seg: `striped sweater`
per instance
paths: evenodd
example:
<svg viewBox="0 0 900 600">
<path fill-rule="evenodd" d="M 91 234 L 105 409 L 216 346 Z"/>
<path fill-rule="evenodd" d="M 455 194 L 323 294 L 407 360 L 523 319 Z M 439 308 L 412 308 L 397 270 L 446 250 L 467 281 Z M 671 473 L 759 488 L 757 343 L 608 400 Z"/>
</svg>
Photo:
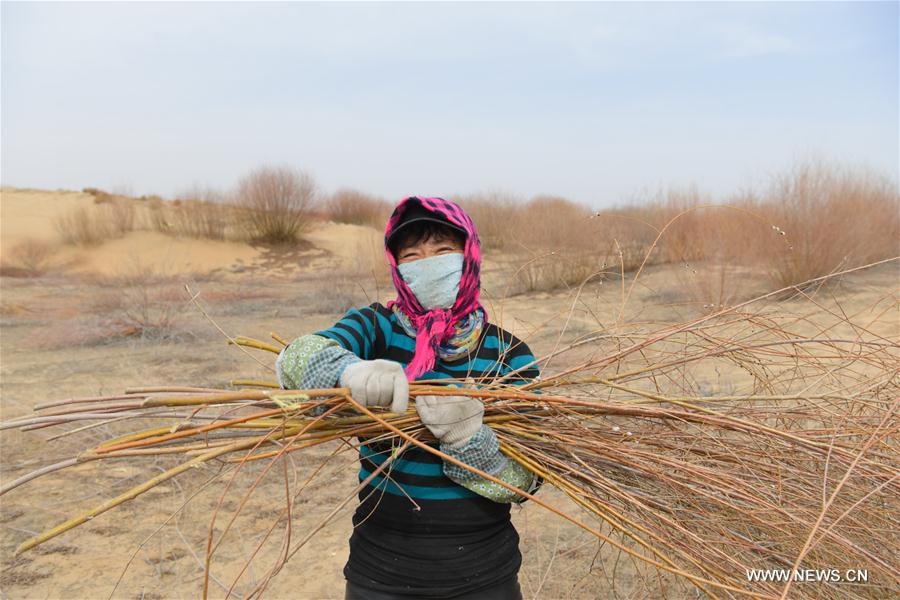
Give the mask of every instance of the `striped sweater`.
<svg viewBox="0 0 900 600">
<path fill-rule="evenodd" d="M 446 597 L 485 589 L 515 576 L 521 563 L 517 534 L 510 521 L 510 504 L 522 498 L 494 483 L 446 462 L 419 448 L 409 448 L 359 493 L 360 503 L 353 518 L 354 530 L 350 540 L 350 557 L 344 571 L 346 578 L 364 587 L 388 593 L 425 598 Z M 388 359 L 407 365 L 414 353 L 415 342 L 392 311 L 377 302 L 368 307 L 350 311 L 331 328 L 298 338 L 281 353 L 277 371 L 282 387 L 298 389 L 335 386 L 345 366 L 359 360 Z M 528 382 L 539 375 L 532 352 L 520 339 L 488 322 L 474 351 L 460 360 L 449 362 L 438 357 L 432 370 L 421 375 L 421 380 L 494 378 L 514 373 L 504 381 L 515 383 Z M 526 491 L 534 491 L 540 482 L 532 474 L 500 453 L 498 441 L 490 428 L 485 425 L 462 449 L 441 447 L 441 451 Z M 369 476 L 394 451 L 390 443 L 371 443 L 360 446 L 360 482 Z"/>
</svg>

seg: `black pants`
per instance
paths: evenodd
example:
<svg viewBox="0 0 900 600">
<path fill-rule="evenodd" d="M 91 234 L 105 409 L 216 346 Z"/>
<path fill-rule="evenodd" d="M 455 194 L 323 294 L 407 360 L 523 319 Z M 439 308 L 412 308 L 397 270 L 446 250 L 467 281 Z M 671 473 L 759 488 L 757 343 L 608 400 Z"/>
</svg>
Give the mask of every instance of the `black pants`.
<svg viewBox="0 0 900 600">
<path fill-rule="evenodd" d="M 487 589 L 452 597 L 452 600 L 523 600 L 518 580 L 515 578 Z M 346 585 L 345 600 L 411 600 L 410 596 L 395 595 L 368 589 L 352 582 L 347 581 Z"/>
</svg>

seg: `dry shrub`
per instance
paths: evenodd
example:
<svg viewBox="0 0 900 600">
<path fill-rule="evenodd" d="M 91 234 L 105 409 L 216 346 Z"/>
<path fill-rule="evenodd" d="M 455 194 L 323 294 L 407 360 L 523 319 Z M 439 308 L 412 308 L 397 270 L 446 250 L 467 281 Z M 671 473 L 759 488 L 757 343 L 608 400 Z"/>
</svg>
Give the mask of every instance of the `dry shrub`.
<svg viewBox="0 0 900 600">
<path fill-rule="evenodd" d="M 370 226 L 379 229 L 383 229 L 392 211 L 392 207 L 386 200 L 369 195 L 353 189 L 342 189 L 333 193 L 325 205 L 325 217 L 333 222 Z"/>
<path fill-rule="evenodd" d="M 768 236 L 754 245 L 777 288 L 793 285 L 843 269 L 861 265 L 900 254 L 900 205 L 896 185 L 887 179 L 870 172 L 845 168 L 820 161 L 805 161 L 774 180 L 758 209 L 773 224 Z"/>
<path fill-rule="evenodd" d="M 89 187 L 82 189 L 83 193 L 93 196 L 95 204 L 101 204 L 111 202 L 113 201 L 113 195 L 103 190 L 96 188 Z"/>
<path fill-rule="evenodd" d="M 90 310 L 103 316 L 97 330 L 102 341 L 111 341 L 118 338 L 131 338 L 136 337 L 149 340 L 160 340 L 175 337 L 179 331 L 179 321 L 186 299 L 183 292 L 173 284 L 168 287 L 155 288 L 148 285 L 133 284 L 124 286 L 118 290 L 106 292 L 96 296 Z"/>
<path fill-rule="evenodd" d="M 192 335 L 185 327 L 184 315 L 188 308 L 188 297 L 180 281 L 163 270 L 143 263 L 135 256 L 121 274 L 110 277 L 101 277 L 96 280 L 97 289 L 90 294 L 90 300 L 78 318 L 59 324 L 51 324 L 37 332 L 33 337 L 35 345 L 42 347 L 54 347 L 60 344 L 86 346 L 110 343 L 127 339 L 143 341 L 165 341 L 186 339 Z"/>
<path fill-rule="evenodd" d="M 764 192 L 743 191 L 717 206 L 694 187 L 666 190 L 645 202 L 597 213 L 594 218 L 605 223 L 599 239 L 617 238 L 623 245 L 623 260 L 626 271 L 636 268 L 647 255 L 647 264 L 674 263 L 679 265 L 680 280 L 693 288 L 686 290 L 691 297 L 708 305 L 722 305 L 741 296 L 739 278 L 745 278 L 748 268 L 763 268 L 768 274 L 774 288 L 794 285 L 843 269 L 897 256 L 900 252 L 900 204 L 895 183 L 873 173 L 810 159 L 775 177 Z M 651 253 L 650 249 L 659 233 L 659 240 Z"/>
<path fill-rule="evenodd" d="M 150 201 L 147 206 L 146 216 L 147 220 L 147 227 L 151 230 L 166 234 L 173 234 L 173 229 L 172 220 L 169 215 L 171 211 L 163 200 L 157 202 Z"/>
<path fill-rule="evenodd" d="M 310 174 L 285 166 L 280 167 L 261 167 L 242 178 L 239 183 L 237 195 L 240 208 L 238 217 L 242 226 L 251 240 L 266 243 L 293 243 L 310 226 L 313 212 L 316 207 L 318 197 L 316 184 Z"/>
<path fill-rule="evenodd" d="M 170 233 L 183 237 L 220 240 L 240 238 L 236 233 L 236 218 L 234 205 L 229 203 L 226 195 L 214 189 L 194 186 L 180 195 L 179 203 L 169 208 L 167 225 Z"/>
<path fill-rule="evenodd" d="M 54 219 L 54 224 L 58 233 L 66 243 L 80 245 L 95 245 L 114 237 L 112 227 L 107 221 L 99 219 L 97 210 L 89 210 L 85 207 L 80 207 Z"/>
<path fill-rule="evenodd" d="M 65 243 L 80 245 L 97 245 L 107 240 L 121 237 L 128 232 L 134 230 L 135 212 L 133 204 L 127 200 L 123 201 L 111 201 L 90 207 L 80 207 L 54 219 L 54 226 Z"/>
<path fill-rule="evenodd" d="M 527 202 L 521 202 L 514 196 L 500 192 L 463 197 L 459 202 L 475 221 L 484 249 L 501 252 L 510 278 L 506 286 L 511 293 L 520 293 L 572 288 L 610 271 L 632 270 L 639 266 L 655 235 L 653 228 L 644 223 L 635 224 L 634 218 L 623 213 L 629 209 L 614 209 L 595 214 L 585 206 L 557 196 L 538 196 Z"/>
<path fill-rule="evenodd" d="M 591 227 L 591 212 L 589 208 L 557 196 L 537 196 L 524 205 L 516 224 L 514 243 L 520 247 L 546 249 L 551 250 L 570 247 L 589 248 L 594 246 L 596 229 Z"/>
<path fill-rule="evenodd" d="M 118 289 L 106 289 L 95 294 L 84 312 L 76 319 L 39 328 L 31 338 L 31 343 L 37 347 L 50 348 L 64 346 L 90 346 L 113 343 L 123 340 L 154 341 L 178 341 L 191 337 L 190 332 L 184 327 L 183 314 L 186 309 L 187 299 L 182 288 L 173 282 L 158 284 L 132 282 L 119 285 Z"/>
<path fill-rule="evenodd" d="M 135 208 L 132 202 L 127 199 L 123 199 L 104 204 L 100 209 L 101 219 L 106 219 L 110 225 L 110 228 L 116 237 L 120 237 L 129 232 L 134 230 L 135 220 Z"/>
<path fill-rule="evenodd" d="M 540 196 L 519 207 L 517 213 L 508 220 L 510 232 L 504 244 L 514 255 L 514 261 L 519 265 L 511 282 L 511 290 L 516 293 L 562 289 L 577 287 L 586 281 L 613 273 L 634 270 L 641 264 L 652 242 L 652 228 L 628 215 L 624 209 L 611 210 L 596 214 L 584 206 L 559 197 Z"/>
<path fill-rule="evenodd" d="M 16 277 L 37 277 L 45 273 L 51 266 L 58 249 L 55 245 L 45 241 L 28 239 L 17 244 L 11 248 L 0 267 L 0 275 Z"/>
<path fill-rule="evenodd" d="M 216 190 L 196 186 L 184 192 L 175 200 L 167 202 L 156 196 L 148 198 L 146 209 L 148 229 L 182 238 L 242 241 L 246 239 L 245 231 L 241 226 L 239 215 L 240 209 L 230 202 L 227 195 Z"/>
<path fill-rule="evenodd" d="M 234 218 L 234 208 L 230 206 L 203 201 L 196 201 L 184 200 L 180 206 L 174 208 L 171 212 L 173 230 L 176 235 L 201 239 L 226 240 Z"/>
<path fill-rule="evenodd" d="M 515 230 L 515 224 L 522 212 L 522 203 L 515 196 L 497 192 L 480 194 L 461 198 L 458 202 L 476 223 L 482 246 L 486 249 L 502 250 L 509 247 L 514 238 Z"/>
</svg>

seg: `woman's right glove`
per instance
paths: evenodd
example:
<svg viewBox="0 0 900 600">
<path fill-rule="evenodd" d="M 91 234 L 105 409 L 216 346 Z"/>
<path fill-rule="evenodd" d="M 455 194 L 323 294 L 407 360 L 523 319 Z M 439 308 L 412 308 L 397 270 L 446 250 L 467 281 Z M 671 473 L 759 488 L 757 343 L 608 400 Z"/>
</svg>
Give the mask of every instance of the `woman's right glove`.
<svg viewBox="0 0 900 600">
<path fill-rule="evenodd" d="M 409 385 L 407 377 L 400 363 L 382 359 L 357 361 L 347 366 L 342 373 L 339 380 L 341 386 L 350 388 L 353 399 L 367 407 L 377 406 L 382 407 L 390 406 L 393 413 L 405 413 L 408 407 L 409 395 Z"/>
</svg>

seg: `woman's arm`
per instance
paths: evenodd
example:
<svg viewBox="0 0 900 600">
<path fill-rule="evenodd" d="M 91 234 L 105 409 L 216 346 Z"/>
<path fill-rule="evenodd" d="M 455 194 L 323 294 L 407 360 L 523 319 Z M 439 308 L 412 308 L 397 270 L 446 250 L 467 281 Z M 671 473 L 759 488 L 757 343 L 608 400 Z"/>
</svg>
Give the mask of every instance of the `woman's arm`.
<svg viewBox="0 0 900 600">
<path fill-rule="evenodd" d="M 297 338 L 282 351 L 276 361 L 276 374 L 281 388 L 300 389 L 328 388 L 340 385 L 350 388 L 354 399 L 366 406 L 390 406 L 393 412 L 406 412 L 408 403 L 408 382 L 400 364 L 393 361 L 375 359 L 378 347 L 383 347 L 382 329 L 375 326 L 376 310 L 374 306 L 349 311 L 331 328 Z"/>
<path fill-rule="evenodd" d="M 530 494 L 535 493 L 543 483 L 542 479 L 518 463 L 510 459 L 499 451 L 499 440 L 491 428 L 483 424 L 476 434 L 462 447 L 454 448 L 442 444 L 441 451 L 468 465 L 490 474 L 498 479 Z M 529 383 L 540 376 L 536 359 L 526 344 L 511 335 L 509 340 L 505 342 L 501 356 L 501 377 L 509 375 L 504 380 L 507 384 L 520 385 Z M 523 503 L 526 498 L 493 481 L 481 477 L 463 468 L 445 461 L 444 472 L 447 477 L 462 486 L 488 499 L 502 503 Z"/>
<path fill-rule="evenodd" d="M 362 360 L 354 353 L 340 346 L 336 341 L 314 334 L 307 334 L 297 338 L 281 351 L 275 365 L 278 382 L 283 389 L 318 389 L 335 387 L 338 383 L 342 372 L 348 365 Z"/>
<path fill-rule="evenodd" d="M 343 317 L 329 328 L 298 337 L 280 353 L 276 363 L 276 371 L 279 385 L 286 389 L 306 389 L 334 387 L 338 385 L 341 373 L 349 364 L 373 358 L 374 350 L 378 344 L 378 328 L 374 325 L 376 318 L 376 304 L 371 306 L 347 311 Z"/>
<path fill-rule="evenodd" d="M 441 451 L 464 463 L 483 471 L 512 486 L 532 494 L 540 487 L 542 480 L 523 466 L 502 454 L 499 449 L 499 443 L 492 429 L 485 424 L 464 447 L 456 449 L 441 445 Z M 499 503 L 523 503 L 526 498 L 493 481 L 481 477 L 463 468 L 449 462 L 445 461 L 443 469 L 446 476 L 458 484 L 486 498 Z"/>
</svg>

